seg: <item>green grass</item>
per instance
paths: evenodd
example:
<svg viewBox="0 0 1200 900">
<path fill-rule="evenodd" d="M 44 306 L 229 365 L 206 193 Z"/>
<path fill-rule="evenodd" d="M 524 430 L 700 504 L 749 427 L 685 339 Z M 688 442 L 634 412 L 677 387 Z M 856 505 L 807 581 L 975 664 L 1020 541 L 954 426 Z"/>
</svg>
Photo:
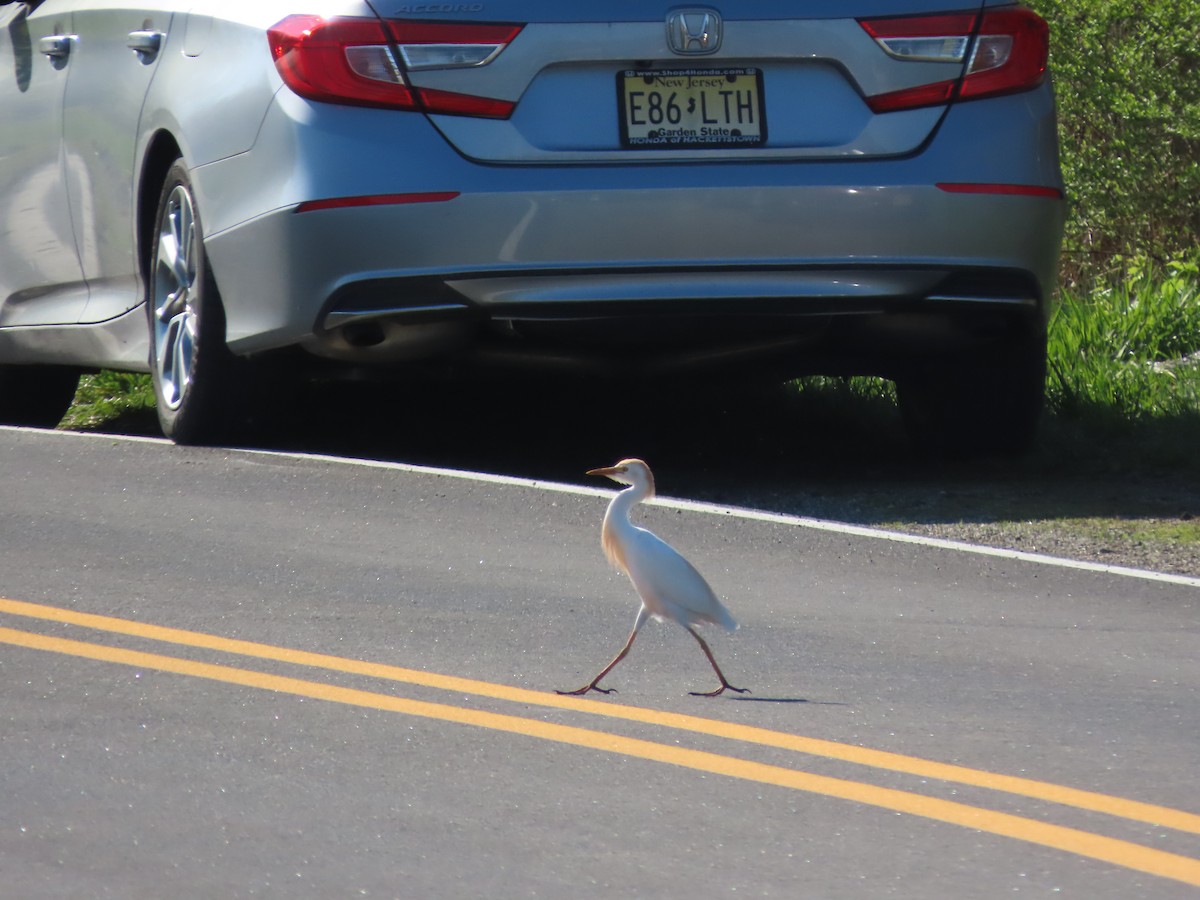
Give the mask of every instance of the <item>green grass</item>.
<svg viewBox="0 0 1200 900">
<path fill-rule="evenodd" d="M 136 414 L 155 407 L 155 398 L 150 376 L 142 374 L 104 371 L 96 374 L 82 376 L 73 404 L 59 427 L 70 430 L 83 430 L 94 429 L 132 414 Z"/>
<path fill-rule="evenodd" d="M 1108 520 L 1095 519 L 1086 521 L 1087 527 L 1094 528 L 1099 535 L 1114 540 L 1130 540 L 1145 543 L 1159 542 L 1168 544 L 1189 545 L 1200 545 L 1200 523 L 1194 519 L 1183 521 L 1137 520 L 1116 524 Z"/>
</svg>

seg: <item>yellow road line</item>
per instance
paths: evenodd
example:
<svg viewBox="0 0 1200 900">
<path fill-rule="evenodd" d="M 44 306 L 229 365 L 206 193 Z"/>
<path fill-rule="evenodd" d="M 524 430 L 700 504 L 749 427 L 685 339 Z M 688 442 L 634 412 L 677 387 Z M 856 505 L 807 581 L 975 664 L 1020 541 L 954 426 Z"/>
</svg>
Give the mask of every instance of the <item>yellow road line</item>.
<svg viewBox="0 0 1200 900">
<path fill-rule="evenodd" d="M 1005 775 L 836 742 L 779 732 L 748 725 L 576 697 L 567 696 L 263 644 L 20 601 L 0 598 L 0 613 L 65 623 L 141 638 L 353 674 L 525 704 L 568 710 L 664 727 L 808 754 L 895 772 L 987 789 L 1069 806 L 1190 833 L 1200 834 L 1200 815 L 1166 807 L 1015 776 Z"/>
<path fill-rule="evenodd" d="M 1200 860 L 1074 829 L 917 794 L 793 770 L 697 750 L 531 719 L 403 698 L 237 668 L 0 628 L 0 643 L 188 676 L 343 704 L 473 726 L 678 766 L 704 772 L 822 795 L 951 824 L 1043 846 L 1200 887 Z"/>
</svg>

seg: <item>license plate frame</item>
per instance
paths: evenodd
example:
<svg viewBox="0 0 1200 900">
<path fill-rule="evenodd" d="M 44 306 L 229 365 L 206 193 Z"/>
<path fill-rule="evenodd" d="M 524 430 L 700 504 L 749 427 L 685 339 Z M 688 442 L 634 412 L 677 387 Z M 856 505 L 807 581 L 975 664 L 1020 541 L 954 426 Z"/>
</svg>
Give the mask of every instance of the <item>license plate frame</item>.
<svg viewBox="0 0 1200 900">
<path fill-rule="evenodd" d="M 621 146 L 626 150 L 743 149 L 763 146 L 768 139 L 762 69 L 752 67 L 707 67 L 664 69 L 627 69 L 616 73 L 617 104 Z"/>
</svg>

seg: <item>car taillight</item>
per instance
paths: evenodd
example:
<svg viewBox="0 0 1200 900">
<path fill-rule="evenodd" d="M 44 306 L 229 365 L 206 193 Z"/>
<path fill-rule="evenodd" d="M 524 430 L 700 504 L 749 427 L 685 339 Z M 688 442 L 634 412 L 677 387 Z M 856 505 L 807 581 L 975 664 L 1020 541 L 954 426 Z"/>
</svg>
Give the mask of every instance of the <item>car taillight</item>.
<svg viewBox="0 0 1200 900">
<path fill-rule="evenodd" d="M 430 113 L 507 119 L 516 105 L 510 101 L 424 88 L 410 84 L 405 71 L 434 68 L 480 67 L 495 58 L 522 28 L 516 25 L 468 25 L 413 23 L 342 17 L 327 19 L 317 16 L 295 15 L 286 18 L 268 30 L 269 45 L 277 69 L 286 86 L 306 99 L 339 104 L 425 111 Z"/>
<path fill-rule="evenodd" d="M 1049 28 L 1045 20 L 1030 10 L 1023 8 L 990 11 L 984 15 L 959 96 L 965 99 L 1017 92 L 1034 88 L 1044 80 L 1049 54 Z"/>
<path fill-rule="evenodd" d="M 1023 7 L 1015 6 L 987 11 L 981 15 L 963 14 L 860 20 L 860 25 L 888 55 L 901 60 L 965 63 L 961 76 L 866 98 L 871 109 L 878 113 L 947 103 L 953 99 L 976 99 L 1029 90 L 1043 82 L 1048 59 L 1048 25 L 1039 15 Z"/>
<path fill-rule="evenodd" d="M 287 86 L 301 97 L 322 102 L 415 109 L 415 100 L 397 64 L 381 23 L 377 20 L 348 18 L 327 20 L 320 17 L 294 15 L 283 20 L 268 30 L 268 39 L 277 70 Z"/>
<path fill-rule="evenodd" d="M 935 187 L 947 193 L 981 194 L 1036 197 L 1062 200 L 1065 196 L 1061 188 L 1039 185 L 999 183 L 938 182 Z"/>
<path fill-rule="evenodd" d="M 390 19 L 388 24 L 394 41 L 398 47 L 407 70 L 414 71 L 422 69 L 474 67 L 488 64 L 522 31 L 519 25 L 495 25 L 416 23 Z"/>
</svg>

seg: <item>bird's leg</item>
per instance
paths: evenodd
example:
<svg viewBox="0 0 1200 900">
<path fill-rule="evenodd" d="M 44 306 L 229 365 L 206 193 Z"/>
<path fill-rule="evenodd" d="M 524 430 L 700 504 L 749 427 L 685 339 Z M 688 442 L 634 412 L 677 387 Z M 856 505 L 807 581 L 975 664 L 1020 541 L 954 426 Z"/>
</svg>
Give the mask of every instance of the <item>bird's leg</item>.
<svg viewBox="0 0 1200 900">
<path fill-rule="evenodd" d="M 590 683 L 576 690 L 568 691 L 555 691 L 561 695 L 582 695 L 594 690 L 601 693 L 607 694 L 615 692 L 615 689 L 605 689 L 598 687 L 598 683 L 627 655 L 636 637 L 647 617 L 644 609 L 639 611 L 638 617 L 626 643 L 619 653 L 614 658 Z"/>
<path fill-rule="evenodd" d="M 749 690 L 736 687 L 730 684 L 721 671 L 709 647 L 700 635 L 691 626 L 685 626 L 700 645 L 721 682 L 721 687 L 711 692 L 688 692 L 694 696 L 716 697 L 728 689 L 738 693 L 748 693 Z"/>
</svg>

